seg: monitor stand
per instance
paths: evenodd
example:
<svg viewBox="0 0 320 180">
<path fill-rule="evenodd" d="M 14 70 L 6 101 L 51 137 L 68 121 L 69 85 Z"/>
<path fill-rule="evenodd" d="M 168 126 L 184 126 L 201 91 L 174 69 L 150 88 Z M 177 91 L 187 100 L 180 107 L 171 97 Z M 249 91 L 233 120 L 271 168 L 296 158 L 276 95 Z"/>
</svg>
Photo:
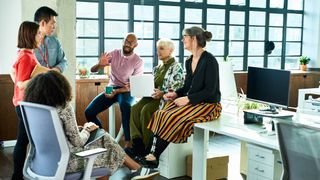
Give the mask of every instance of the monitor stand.
<svg viewBox="0 0 320 180">
<path fill-rule="evenodd" d="M 269 108 L 263 109 L 259 109 L 259 112 L 262 114 L 279 114 L 279 113 L 276 106 L 269 106 Z"/>
<path fill-rule="evenodd" d="M 250 110 L 243 110 L 244 114 L 244 122 L 245 124 L 256 123 L 262 123 L 263 119 L 263 117 L 276 118 L 287 119 L 291 120 L 293 116 L 296 113 L 292 112 L 283 110 L 279 111 L 263 111 L 256 109 L 252 109 Z"/>
</svg>

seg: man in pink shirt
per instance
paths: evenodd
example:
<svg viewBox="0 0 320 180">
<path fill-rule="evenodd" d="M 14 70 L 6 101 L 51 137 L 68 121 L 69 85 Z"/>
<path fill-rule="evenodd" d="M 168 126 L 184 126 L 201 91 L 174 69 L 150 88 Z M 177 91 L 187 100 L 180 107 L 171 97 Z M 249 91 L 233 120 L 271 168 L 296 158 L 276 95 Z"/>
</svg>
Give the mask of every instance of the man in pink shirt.
<svg viewBox="0 0 320 180">
<path fill-rule="evenodd" d="M 129 128 L 131 106 L 134 100 L 134 98 L 130 95 L 129 78 L 130 76 L 143 74 L 143 61 L 138 55 L 134 53 L 134 48 L 136 48 L 138 44 L 137 41 L 137 37 L 133 33 L 129 33 L 123 41 L 122 49 L 117 49 L 112 51 L 108 53 L 104 53 L 100 56 L 98 64 L 95 65 L 91 68 L 91 72 L 96 72 L 106 66 L 111 66 L 112 70 L 110 76 L 109 86 L 113 86 L 113 90 L 109 95 L 103 92 L 96 96 L 88 106 L 85 111 L 86 118 L 88 122 L 93 122 L 102 128 L 102 124 L 97 115 L 111 106 L 113 103 L 118 102 L 120 106 L 122 121 L 126 144 L 124 145 L 127 147 L 129 146 L 130 138 L 130 126 Z"/>
</svg>

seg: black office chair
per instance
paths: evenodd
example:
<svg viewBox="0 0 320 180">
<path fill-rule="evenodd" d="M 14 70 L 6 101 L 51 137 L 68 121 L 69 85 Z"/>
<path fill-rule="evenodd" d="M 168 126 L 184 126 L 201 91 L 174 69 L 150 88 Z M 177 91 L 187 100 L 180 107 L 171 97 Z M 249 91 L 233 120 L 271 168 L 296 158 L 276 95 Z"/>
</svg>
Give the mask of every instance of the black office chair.
<svg viewBox="0 0 320 180">
<path fill-rule="evenodd" d="M 276 128 L 279 142 L 280 152 L 282 160 L 283 168 L 282 180 L 300 180 L 304 179 L 313 180 L 320 179 L 320 127 L 316 127 L 290 122 L 283 122 L 281 121 L 276 123 Z"/>
</svg>

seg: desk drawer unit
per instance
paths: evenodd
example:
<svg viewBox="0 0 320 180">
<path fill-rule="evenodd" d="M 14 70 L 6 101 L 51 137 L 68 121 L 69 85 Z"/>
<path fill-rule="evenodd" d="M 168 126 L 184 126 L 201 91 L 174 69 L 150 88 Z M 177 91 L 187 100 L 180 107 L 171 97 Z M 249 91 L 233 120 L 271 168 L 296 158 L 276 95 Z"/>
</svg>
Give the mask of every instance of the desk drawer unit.
<svg viewBox="0 0 320 180">
<path fill-rule="evenodd" d="M 250 144 L 247 144 L 248 150 L 248 171 L 247 178 L 248 180 L 257 179 L 265 179 L 276 180 L 280 179 L 282 169 L 280 161 L 280 156 L 278 151 L 269 149 L 254 145 Z"/>
<path fill-rule="evenodd" d="M 273 166 L 274 162 L 274 157 L 273 150 L 260 147 L 249 144 L 248 145 L 248 156 L 249 160 L 253 160 L 259 162 L 261 162 L 268 165 Z"/>
</svg>

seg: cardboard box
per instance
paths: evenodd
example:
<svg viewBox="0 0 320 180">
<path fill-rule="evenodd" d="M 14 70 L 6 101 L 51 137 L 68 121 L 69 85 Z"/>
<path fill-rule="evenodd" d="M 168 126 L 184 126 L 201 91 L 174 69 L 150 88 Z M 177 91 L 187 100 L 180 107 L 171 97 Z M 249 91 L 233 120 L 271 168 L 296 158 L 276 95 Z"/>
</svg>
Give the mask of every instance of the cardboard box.
<svg viewBox="0 0 320 180">
<path fill-rule="evenodd" d="M 207 170 L 206 168 L 207 176 L 207 180 L 214 180 L 218 179 L 227 178 L 228 176 L 228 168 L 229 156 L 227 155 L 218 155 L 208 154 L 207 159 Z M 192 155 L 188 155 L 187 158 L 187 176 L 192 177 Z"/>
</svg>

